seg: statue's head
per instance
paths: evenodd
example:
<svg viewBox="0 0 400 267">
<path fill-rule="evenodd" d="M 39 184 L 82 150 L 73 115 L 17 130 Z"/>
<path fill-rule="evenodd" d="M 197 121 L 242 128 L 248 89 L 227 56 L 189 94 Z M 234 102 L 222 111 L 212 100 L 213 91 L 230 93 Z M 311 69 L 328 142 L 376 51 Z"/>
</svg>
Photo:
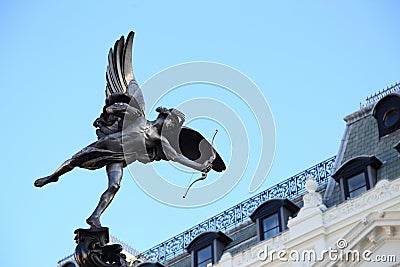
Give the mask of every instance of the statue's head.
<svg viewBox="0 0 400 267">
<path fill-rule="evenodd" d="M 159 114 L 157 119 L 163 119 L 163 129 L 166 130 L 178 129 L 181 128 L 185 120 L 185 116 L 183 113 L 176 109 L 170 108 L 172 109 L 168 109 L 164 107 L 159 107 L 155 110 L 160 113 Z"/>
</svg>

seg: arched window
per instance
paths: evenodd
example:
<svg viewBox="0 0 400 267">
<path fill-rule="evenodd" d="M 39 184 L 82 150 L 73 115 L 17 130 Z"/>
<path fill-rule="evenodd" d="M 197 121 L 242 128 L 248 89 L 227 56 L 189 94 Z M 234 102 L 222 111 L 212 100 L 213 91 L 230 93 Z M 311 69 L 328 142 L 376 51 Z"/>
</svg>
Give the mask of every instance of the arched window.
<svg viewBox="0 0 400 267">
<path fill-rule="evenodd" d="M 379 132 L 379 137 L 382 137 L 391 133 L 399 129 L 400 129 L 400 94 L 390 94 L 378 101 L 374 107 L 373 111 L 373 115 L 377 121 Z"/>
<path fill-rule="evenodd" d="M 370 189 L 376 184 L 376 171 L 381 167 L 382 163 L 377 157 L 373 156 L 359 156 L 346 161 L 332 176 L 340 185 L 343 199 L 353 198 L 358 196 Z"/>
<path fill-rule="evenodd" d="M 265 202 L 258 207 L 250 216 L 251 220 L 257 224 L 257 233 L 259 241 L 265 240 L 270 238 L 274 236 L 287 229 L 288 218 L 293 215 L 299 211 L 299 207 L 289 200 L 287 199 L 270 199 Z"/>
<path fill-rule="evenodd" d="M 192 258 L 192 267 L 208 267 L 218 262 L 225 248 L 233 240 L 220 231 L 216 232 L 211 231 L 202 233 L 192 240 L 186 249 L 191 254 Z"/>
</svg>

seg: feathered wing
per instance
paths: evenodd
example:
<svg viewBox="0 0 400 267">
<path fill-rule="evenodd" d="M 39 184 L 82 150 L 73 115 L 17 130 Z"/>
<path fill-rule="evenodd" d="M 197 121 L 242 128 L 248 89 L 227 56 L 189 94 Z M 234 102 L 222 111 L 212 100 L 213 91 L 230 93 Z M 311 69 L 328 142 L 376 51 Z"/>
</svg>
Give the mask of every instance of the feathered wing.
<svg viewBox="0 0 400 267">
<path fill-rule="evenodd" d="M 113 94 L 125 93 L 131 96 L 135 99 L 135 105 L 144 112 L 145 104 L 142 92 L 135 79 L 132 66 L 132 49 L 134 34 L 132 30 L 128 35 L 126 42 L 123 35 L 115 44 L 113 49 L 111 47 L 108 56 L 108 64 L 106 72 L 106 96 L 107 98 Z"/>
<path fill-rule="evenodd" d="M 202 163 L 211 158 L 213 148 L 211 144 L 198 132 L 190 128 L 186 127 L 182 127 L 179 133 L 178 132 L 166 134 L 164 135 L 168 140 L 171 145 L 175 150 L 191 160 L 195 161 L 199 163 Z M 212 170 L 220 172 L 226 169 L 225 163 L 220 156 L 216 150 L 216 157 L 212 164 L 213 164 Z M 167 159 L 162 151 L 159 151 L 161 159 L 167 160 Z"/>
</svg>

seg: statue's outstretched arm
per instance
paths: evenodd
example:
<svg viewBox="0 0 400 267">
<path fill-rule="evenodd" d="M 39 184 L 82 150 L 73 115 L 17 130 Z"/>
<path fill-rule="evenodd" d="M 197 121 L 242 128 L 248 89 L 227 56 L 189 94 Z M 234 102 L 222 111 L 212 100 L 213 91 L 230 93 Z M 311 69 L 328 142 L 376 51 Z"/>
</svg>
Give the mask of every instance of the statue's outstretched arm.
<svg viewBox="0 0 400 267">
<path fill-rule="evenodd" d="M 177 162 L 183 165 L 199 171 L 204 171 L 208 172 L 211 168 L 210 167 L 213 160 L 213 158 L 211 158 L 203 163 L 201 164 L 197 162 L 191 160 L 187 158 L 183 155 L 179 153 L 171 146 L 169 142 L 165 137 L 161 136 L 161 142 L 163 151 L 167 158 L 167 159 L 172 161 Z"/>
</svg>

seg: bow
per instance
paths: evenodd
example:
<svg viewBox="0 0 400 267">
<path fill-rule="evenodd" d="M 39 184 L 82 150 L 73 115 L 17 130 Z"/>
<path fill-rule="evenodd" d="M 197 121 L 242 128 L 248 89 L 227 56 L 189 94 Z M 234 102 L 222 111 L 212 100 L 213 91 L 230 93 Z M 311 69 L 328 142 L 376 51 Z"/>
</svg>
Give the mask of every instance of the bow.
<svg viewBox="0 0 400 267">
<path fill-rule="evenodd" d="M 189 190 L 196 182 L 201 181 L 207 178 L 208 172 L 209 171 L 210 171 L 209 167 L 212 167 L 212 163 L 211 162 L 211 165 L 204 170 L 203 169 L 202 173 L 201 177 L 200 177 L 192 182 L 187 188 L 184 195 L 181 197 L 186 198 L 187 194 Z M 218 129 L 216 129 L 213 135 L 211 142 L 211 147 L 213 154 L 211 158 L 210 158 L 212 162 L 213 162 L 215 159 L 216 155 L 215 151 L 213 147 L 214 140 L 217 133 L 218 133 Z"/>
</svg>

